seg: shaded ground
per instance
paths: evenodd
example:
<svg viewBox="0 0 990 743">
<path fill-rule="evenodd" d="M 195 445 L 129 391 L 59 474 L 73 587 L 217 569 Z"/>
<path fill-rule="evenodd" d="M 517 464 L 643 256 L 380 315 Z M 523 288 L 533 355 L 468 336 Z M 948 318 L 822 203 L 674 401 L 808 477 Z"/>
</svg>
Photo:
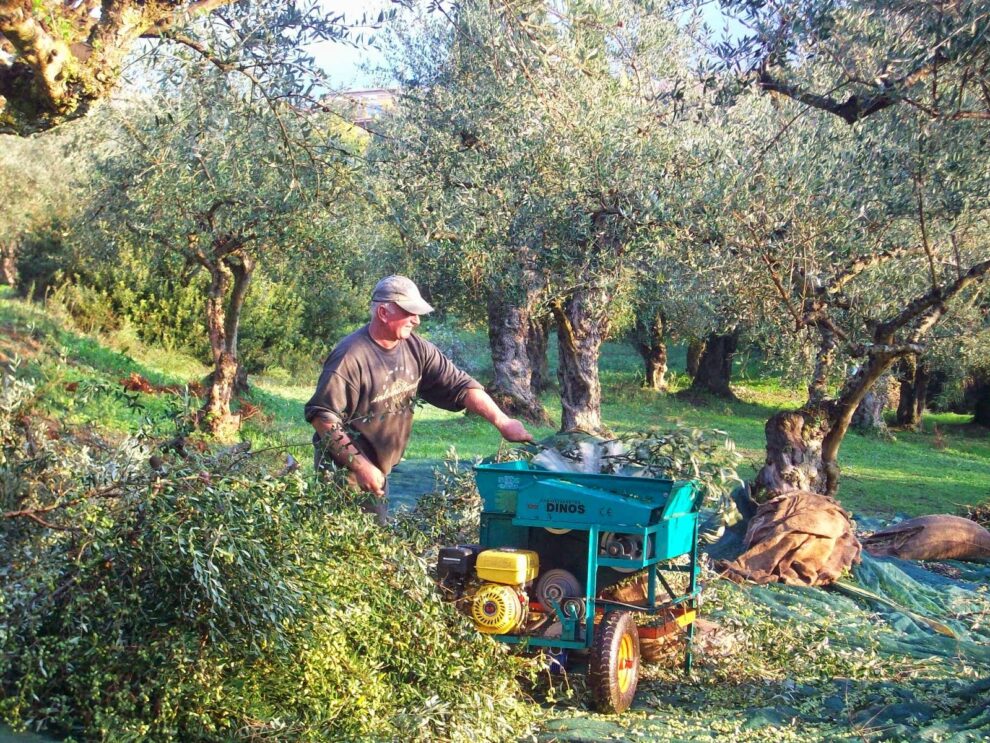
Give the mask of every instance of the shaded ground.
<svg viewBox="0 0 990 743">
<path fill-rule="evenodd" d="M 442 460 L 424 459 L 418 460 L 402 460 L 389 476 L 389 512 L 393 513 L 414 508 L 417 500 L 420 496 L 434 490 L 436 483 L 433 471 L 442 466 Z"/>
</svg>

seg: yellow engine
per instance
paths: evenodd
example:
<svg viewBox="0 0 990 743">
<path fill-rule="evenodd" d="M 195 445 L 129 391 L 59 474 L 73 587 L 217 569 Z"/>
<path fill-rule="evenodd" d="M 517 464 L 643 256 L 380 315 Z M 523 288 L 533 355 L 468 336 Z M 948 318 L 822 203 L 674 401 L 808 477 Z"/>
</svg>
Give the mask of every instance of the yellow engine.
<svg viewBox="0 0 990 743">
<path fill-rule="evenodd" d="M 471 601 L 471 617 L 477 629 L 483 633 L 496 634 L 507 634 L 522 624 L 526 615 L 527 601 L 524 593 L 513 586 L 485 582 L 475 593 Z"/>
<path fill-rule="evenodd" d="M 477 555 L 476 574 L 481 583 L 471 596 L 469 614 L 478 630 L 490 634 L 508 634 L 521 627 L 527 619 L 529 600 L 524 586 L 534 580 L 539 571 L 539 558 L 535 551 L 525 550 L 497 549 L 484 551 Z"/>
<path fill-rule="evenodd" d="M 520 586 L 534 580 L 539 571 L 539 556 L 535 551 L 527 550 L 503 549 L 493 549 L 480 552 L 477 558 L 476 569 L 477 576 L 480 580 L 507 585 L 515 585 Z"/>
</svg>

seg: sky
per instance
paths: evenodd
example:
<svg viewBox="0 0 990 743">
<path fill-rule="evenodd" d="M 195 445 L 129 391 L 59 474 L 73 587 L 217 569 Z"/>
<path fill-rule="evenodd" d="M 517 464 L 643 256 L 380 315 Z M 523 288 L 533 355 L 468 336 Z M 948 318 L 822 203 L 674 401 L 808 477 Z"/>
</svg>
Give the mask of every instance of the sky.
<svg viewBox="0 0 990 743">
<path fill-rule="evenodd" d="M 342 90 L 358 89 L 376 86 L 373 75 L 361 67 L 369 65 L 373 67 L 382 61 L 382 54 L 370 45 L 355 46 L 346 43 L 326 42 L 313 46 L 312 51 L 316 59 L 326 72 L 328 80 L 333 87 Z M 372 21 L 376 20 L 380 11 L 396 7 L 401 13 L 401 8 L 387 0 L 323 0 L 324 7 L 333 12 L 343 13 L 348 24 L 358 23 L 365 14 Z"/>
<path fill-rule="evenodd" d="M 356 46 L 337 42 L 326 42 L 312 47 L 312 52 L 325 71 L 330 85 L 337 90 L 352 90 L 379 86 L 383 82 L 376 80 L 372 71 L 366 67 L 373 68 L 384 60 L 380 51 L 369 45 Z M 348 24 L 358 23 L 365 15 L 372 21 L 376 20 L 379 12 L 394 8 L 401 14 L 404 8 L 388 0 L 322 0 L 324 7 L 329 11 L 343 14 Z M 716 3 L 712 2 L 705 6 L 703 15 L 708 24 L 718 31 L 722 29 L 724 21 Z M 735 33 L 739 33 L 738 24 L 732 24 L 736 29 Z"/>
</svg>

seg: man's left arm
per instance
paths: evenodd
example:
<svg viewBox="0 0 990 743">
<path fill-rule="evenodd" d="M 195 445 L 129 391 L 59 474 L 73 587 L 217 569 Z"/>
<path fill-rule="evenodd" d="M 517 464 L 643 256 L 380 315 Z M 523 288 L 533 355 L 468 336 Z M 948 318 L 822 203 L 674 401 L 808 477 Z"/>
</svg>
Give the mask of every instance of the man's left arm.
<svg viewBox="0 0 990 743">
<path fill-rule="evenodd" d="M 465 391 L 462 402 L 467 410 L 482 417 L 494 426 L 507 441 L 516 442 L 523 442 L 532 441 L 533 437 L 527 430 L 522 422 L 506 415 L 483 389 L 471 388 Z"/>
</svg>

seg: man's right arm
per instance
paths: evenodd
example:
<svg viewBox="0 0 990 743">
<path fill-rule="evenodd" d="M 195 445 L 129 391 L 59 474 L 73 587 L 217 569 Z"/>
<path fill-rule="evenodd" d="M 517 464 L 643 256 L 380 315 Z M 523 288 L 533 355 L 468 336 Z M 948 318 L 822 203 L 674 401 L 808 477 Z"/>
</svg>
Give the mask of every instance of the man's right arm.
<svg viewBox="0 0 990 743">
<path fill-rule="evenodd" d="M 325 363 L 314 394 L 305 407 L 305 417 L 312 424 L 321 440 L 317 445 L 323 448 L 325 456 L 329 456 L 337 465 L 350 471 L 360 490 L 380 496 L 384 496 L 385 478 L 380 469 L 355 446 L 342 421 L 339 411 L 354 411 L 357 406 L 357 392 L 355 386 L 349 382 L 346 348 L 343 344 L 334 349 Z"/>
<path fill-rule="evenodd" d="M 313 416 L 311 422 L 321 439 L 318 445 L 323 448 L 324 454 L 329 456 L 336 464 L 349 470 L 354 476 L 357 485 L 362 491 L 372 493 L 383 498 L 386 479 L 381 470 L 364 455 L 357 448 L 339 420 L 327 414 Z"/>
</svg>

